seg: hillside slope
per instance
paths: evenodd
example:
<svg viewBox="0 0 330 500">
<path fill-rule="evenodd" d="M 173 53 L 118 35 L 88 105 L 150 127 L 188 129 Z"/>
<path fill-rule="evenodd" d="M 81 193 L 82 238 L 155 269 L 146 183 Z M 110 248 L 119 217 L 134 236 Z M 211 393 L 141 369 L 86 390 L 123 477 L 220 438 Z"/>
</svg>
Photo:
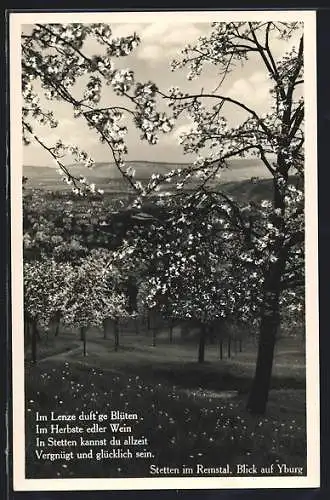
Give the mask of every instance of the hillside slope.
<svg viewBox="0 0 330 500">
<path fill-rule="evenodd" d="M 95 183 L 97 187 L 104 189 L 105 191 L 122 190 L 128 190 L 128 185 L 117 168 L 114 163 L 99 162 L 91 170 L 81 165 L 71 165 L 69 169 L 74 174 L 78 176 L 81 175 L 87 178 L 91 182 Z M 261 163 L 253 159 L 238 159 L 230 162 L 228 167 L 222 171 L 221 176 L 216 182 L 225 183 L 251 179 L 252 177 L 269 178 L 269 173 Z M 37 188 L 49 190 L 61 190 L 70 189 L 70 187 L 63 183 L 55 167 L 25 165 L 23 168 L 23 175 L 28 178 L 26 188 Z M 132 161 L 126 163 L 136 170 L 136 179 L 143 181 L 147 181 L 153 173 L 166 174 L 170 171 L 177 168 L 186 168 L 189 164 L 183 163 L 153 162 L 143 161 Z"/>
</svg>

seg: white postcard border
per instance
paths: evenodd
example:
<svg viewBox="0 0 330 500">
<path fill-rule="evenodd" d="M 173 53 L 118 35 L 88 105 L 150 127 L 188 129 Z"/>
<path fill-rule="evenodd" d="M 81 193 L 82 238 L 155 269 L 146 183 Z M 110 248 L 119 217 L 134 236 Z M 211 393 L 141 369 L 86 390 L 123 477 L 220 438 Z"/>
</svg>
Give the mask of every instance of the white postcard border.
<svg viewBox="0 0 330 500">
<path fill-rule="evenodd" d="M 280 488 L 299 488 L 318 487 L 320 483 L 320 430 L 319 399 L 318 282 L 317 175 L 317 141 L 316 126 L 317 122 L 316 103 L 316 11 L 274 11 L 203 11 L 189 12 L 185 11 L 165 12 L 156 12 L 73 12 L 10 13 L 9 20 L 10 34 L 10 159 L 11 221 L 12 311 L 12 368 L 13 434 L 13 482 L 15 491 L 125 490 L 182 489 Z M 199 477 L 179 478 L 63 479 L 25 479 L 24 346 L 23 310 L 22 179 L 23 154 L 21 124 L 22 97 L 21 92 L 21 61 L 20 44 L 21 28 L 22 24 L 45 23 L 66 23 L 74 21 L 78 23 L 105 22 L 113 23 L 120 22 L 130 23 L 143 22 L 208 22 L 213 21 L 270 20 L 304 21 L 305 54 L 306 158 L 305 190 L 306 196 L 306 237 L 306 378 L 307 424 L 307 477 L 225 477 L 215 478 Z"/>
</svg>

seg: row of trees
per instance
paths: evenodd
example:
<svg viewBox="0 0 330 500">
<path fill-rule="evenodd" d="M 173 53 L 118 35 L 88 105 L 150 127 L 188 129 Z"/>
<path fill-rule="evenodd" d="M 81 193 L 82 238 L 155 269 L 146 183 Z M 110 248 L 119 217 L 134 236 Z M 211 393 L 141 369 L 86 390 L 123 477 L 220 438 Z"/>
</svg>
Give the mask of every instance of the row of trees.
<svg viewBox="0 0 330 500">
<path fill-rule="evenodd" d="M 24 307 L 26 328 L 31 328 L 32 359 L 36 362 L 36 356 L 38 329 L 47 330 L 53 322 L 59 323 L 80 329 L 85 351 L 86 347 L 86 329 L 91 326 L 100 326 L 107 317 L 116 320 L 128 314 L 126 295 L 119 289 L 114 270 L 110 273 L 108 258 L 105 252 L 96 251 L 74 263 L 58 261 L 50 257 L 24 262 Z"/>
<path fill-rule="evenodd" d="M 92 161 L 87 154 L 73 145 L 66 145 L 61 141 L 49 147 L 34 131 L 35 120 L 55 128 L 57 123 L 53 113 L 42 108 L 34 83 L 38 80 L 45 96 L 51 100 L 61 100 L 71 105 L 77 118 L 85 121 L 107 146 L 118 169 L 136 193 L 136 207 L 141 206 L 142 200 L 165 182 L 175 179 L 178 193 L 193 179 L 194 183 L 193 196 L 184 197 L 180 211 L 174 210 L 170 220 L 171 230 L 155 219 L 148 242 L 154 247 L 152 239 L 156 233 L 180 233 L 180 227 L 192 219 L 200 221 L 200 202 L 209 215 L 220 213 L 222 240 L 230 241 L 240 249 L 239 261 L 247 265 L 237 269 L 249 269 L 247 274 L 257 281 L 257 305 L 259 328 L 259 344 L 256 370 L 248 405 L 251 411 L 261 413 L 265 411 L 270 383 L 276 337 L 281 318 L 281 302 L 288 293 L 292 309 L 301 303 L 296 297 L 303 284 L 304 199 L 302 189 L 292 182 L 292 175 L 300 179 L 303 186 L 304 166 L 304 103 L 301 88 L 303 81 L 303 35 L 300 23 L 270 22 L 246 22 L 212 23 L 209 34 L 183 50 L 181 59 L 173 62 L 173 68 L 189 68 L 188 79 L 198 78 L 209 63 L 218 70 L 217 91 L 202 91 L 191 95 L 175 87 L 167 91 L 161 89 L 153 82 L 137 83 L 131 70 L 114 69 L 113 59 L 131 54 L 140 42 L 137 34 L 113 39 L 110 26 L 102 24 L 36 25 L 31 33 L 22 37 L 23 98 L 23 135 L 26 143 L 34 141 L 46 149 L 56 162 L 63 177 L 77 193 L 95 192 L 95 187 L 82 178 L 75 177 L 63 161 L 70 154 L 90 167 Z M 133 171 L 125 166 L 127 147 L 125 140 L 129 121 L 140 130 L 141 139 L 153 144 L 158 141 L 158 134 L 171 132 L 178 117 L 184 116 L 193 122 L 192 130 L 182 136 L 183 152 L 196 155 L 196 160 L 189 168 L 174 170 L 165 175 L 154 174 L 145 185 L 136 180 Z M 247 204 L 243 207 L 219 189 L 214 190 L 212 182 L 231 158 L 253 156 L 262 162 L 272 179 L 272 199 L 258 206 Z M 236 69 L 237 64 L 245 64 L 251 56 L 268 77 L 273 106 L 262 115 L 243 102 L 221 91 L 229 74 Z M 210 289 L 222 306 L 224 301 L 226 310 L 231 308 L 231 294 L 225 295 L 222 287 L 217 287 L 218 276 L 228 272 L 227 279 L 235 281 L 235 260 L 224 259 L 226 264 L 210 263 L 205 283 L 194 282 L 195 289 L 190 289 L 188 272 L 187 286 L 194 297 L 201 297 L 200 304 L 188 299 L 185 303 L 186 315 L 195 310 L 203 322 L 206 304 L 211 304 Z M 167 258 L 168 264 L 154 279 L 150 302 L 160 295 L 171 295 L 170 307 L 174 310 L 181 309 L 180 296 L 175 293 L 177 273 L 186 273 L 185 252 L 164 238 L 156 251 Z M 109 85 L 127 104 L 121 106 L 103 105 L 102 90 Z M 246 302 L 242 308 L 248 316 L 254 302 L 249 293 L 250 281 L 242 277 L 243 289 L 238 295 Z M 232 107 L 239 109 L 243 117 L 240 126 L 229 126 L 226 116 Z M 85 41 L 91 37 L 100 44 L 100 54 L 91 58 L 85 50 Z M 130 262 L 132 255 L 139 255 L 144 249 L 123 245 L 121 259 Z M 290 49 L 278 57 L 273 49 L 279 38 Z M 297 47 L 289 41 L 299 32 Z M 203 240 L 205 227 L 201 225 L 200 233 Z M 168 114 L 161 111 L 167 104 Z M 144 237 L 137 240 L 145 245 Z M 181 237 L 180 248 L 185 243 Z"/>
<path fill-rule="evenodd" d="M 26 339 L 32 343 L 32 359 L 36 363 L 37 353 L 37 339 L 55 323 L 55 336 L 59 335 L 59 322 L 66 326 L 79 329 L 85 355 L 86 351 L 86 333 L 89 328 L 95 326 L 103 329 L 105 339 L 110 319 L 112 324 L 115 352 L 119 347 L 120 321 L 130 318 L 138 322 L 142 317 L 146 319 L 145 330 L 152 330 L 152 342 L 155 347 L 158 330 L 169 328 L 169 342 L 173 342 L 173 328 L 179 324 L 183 334 L 184 330 L 199 332 L 198 349 L 198 361 L 203 363 L 205 356 L 205 345 L 207 340 L 211 343 L 219 341 L 220 360 L 223 356 L 223 342 L 228 341 L 228 357 L 231 352 L 231 340 L 241 340 L 254 330 L 258 322 L 260 302 L 260 284 L 247 268 L 235 261 L 232 253 L 226 262 L 224 253 L 221 258 L 212 251 L 212 239 L 194 242 L 191 233 L 183 238 L 187 243 L 187 248 L 176 238 L 172 239 L 178 250 L 161 254 L 159 240 L 154 239 L 155 253 L 148 257 L 139 252 L 139 267 L 130 267 L 138 260 L 132 248 L 130 255 L 130 266 L 127 258 L 122 260 L 122 249 L 112 253 L 105 249 L 88 251 L 85 247 L 82 257 L 65 252 L 66 259 L 70 254 L 71 260 L 58 260 L 46 253 L 42 258 L 25 260 L 24 269 L 25 311 Z M 285 301 L 281 311 L 288 313 Z M 214 247 L 220 252 L 218 239 Z M 141 248 L 140 243 L 135 240 L 136 248 Z M 139 228 L 143 235 L 147 228 Z"/>
</svg>

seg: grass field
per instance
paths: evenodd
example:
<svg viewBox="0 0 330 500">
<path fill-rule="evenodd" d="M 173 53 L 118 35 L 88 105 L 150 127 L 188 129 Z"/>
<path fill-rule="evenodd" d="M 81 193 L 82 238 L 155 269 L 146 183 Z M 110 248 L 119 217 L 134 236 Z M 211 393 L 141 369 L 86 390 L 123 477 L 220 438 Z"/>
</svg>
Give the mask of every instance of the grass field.
<svg viewBox="0 0 330 500">
<path fill-rule="evenodd" d="M 235 465 L 239 463 L 254 464 L 261 467 L 276 463 L 303 467 L 306 475 L 305 382 L 305 364 L 301 339 L 280 340 L 277 346 L 274 370 L 267 415 L 263 417 L 252 416 L 244 409 L 255 366 L 256 348 L 252 339 L 244 343 L 242 352 L 232 352 L 232 357 L 219 360 L 218 345 L 207 345 L 205 364 L 198 364 L 196 342 L 183 342 L 177 333 L 173 344 L 169 344 L 167 331 L 159 332 L 156 347 L 152 347 L 151 332 L 143 331 L 138 335 L 129 331 L 122 333 L 120 350 L 115 353 L 112 336 L 105 340 L 100 332 L 96 330 L 88 332 L 87 357 L 84 356 L 77 332 L 62 332 L 56 340 L 50 335 L 40 343 L 39 361 L 35 367 L 26 360 L 27 450 L 27 477 L 149 477 L 149 464 L 178 466 L 200 464 L 207 466 Z M 136 437 L 147 437 L 148 443 L 138 449 L 148 451 L 153 455 L 147 458 L 129 459 L 82 460 L 46 462 L 37 459 L 35 453 L 35 413 L 60 412 L 63 407 L 62 414 L 93 410 L 103 413 L 113 410 L 137 413 L 138 417 L 131 432 Z M 113 437 L 109 430 L 107 438 Z"/>
</svg>

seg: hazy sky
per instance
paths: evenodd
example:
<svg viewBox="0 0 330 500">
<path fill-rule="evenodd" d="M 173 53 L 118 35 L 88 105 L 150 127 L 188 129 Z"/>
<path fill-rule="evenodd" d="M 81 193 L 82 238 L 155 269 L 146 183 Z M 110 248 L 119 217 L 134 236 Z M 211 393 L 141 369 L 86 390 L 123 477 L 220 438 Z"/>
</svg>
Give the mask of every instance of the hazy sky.
<svg viewBox="0 0 330 500">
<path fill-rule="evenodd" d="M 121 36 L 137 32 L 141 39 L 141 44 L 129 57 L 114 59 L 116 68 L 129 68 L 134 70 L 137 81 L 154 81 L 160 89 L 166 91 L 172 86 L 178 86 L 187 92 L 212 91 L 216 88 L 219 80 L 215 66 L 207 66 L 201 76 L 196 80 L 188 81 L 186 76 L 189 69 L 171 72 L 170 65 L 172 59 L 179 57 L 179 52 L 186 44 L 195 42 L 200 35 L 207 35 L 211 29 L 210 23 L 168 23 L 159 21 L 151 24 L 116 23 L 111 25 L 114 36 Z M 260 113 L 266 112 L 270 104 L 269 83 L 263 64 L 252 58 L 249 62 L 237 67 L 228 77 L 222 88 L 221 93 L 239 99 Z M 42 99 L 48 109 L 54 109 L 60 123 L 57 129 L 50 130 L 42 126 L 38 130 L 49 145 L 59 138 L 84 148 L 97 161 L 112 161 L 111 156 L 106 146 L 100 144 L 97 135 L 87 128 L 83 121 L 73 118 L 70 106 L 64 103 L 53 103 Z M 127 142 L 129 150 L 128 160 L 160 160 L 173 162 L 190 161 L 189 157 L 183 155 L 182 148 L 178 143 L 178 135 L 190 124 L 181 119 L 171 133 L 160 137 L 159 145 L 151 146 L 139 140 L 139 132 L 130 124 Z M 38 165 L 54 165 L 47 153 L 38 145 L 24 146 L 24 163 Z M 289 43 L 276 40 L 273 44 L 273 51 L 276 57 L 281 57 L 292 45 L 297 43 L 298 35 Z M 238 123 L 244 116 L 233 105 L 226 105 L 223 109 L 226 116 L 233 124 Z M 104 103 L 119 104 L 121 100 L 107 87 L 104 94 Z M 91 38 L 86 44 L 86 51 L 90 56 L 100 52 L 100 46 Z M 30 29 L 25 26 L 24 31 Z"/>
</svg>

